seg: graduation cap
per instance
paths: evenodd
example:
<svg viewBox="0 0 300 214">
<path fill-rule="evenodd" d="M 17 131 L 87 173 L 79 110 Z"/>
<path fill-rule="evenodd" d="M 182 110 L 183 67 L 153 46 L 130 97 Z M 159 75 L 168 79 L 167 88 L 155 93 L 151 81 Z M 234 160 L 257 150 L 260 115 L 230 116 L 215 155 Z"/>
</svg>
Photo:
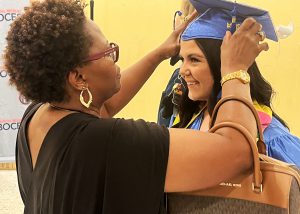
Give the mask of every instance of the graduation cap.
<svg viewBox="0 0 300 214">
<path fill-rule="evenodd" d="M 262 25 L 262 31 L 264 31 L 267 38 L 277 42 L 278 38 L 273 24 L 270 15 L 268 11 L 250 6 L 234 2 L 223 0 L 190 0 L 191 3 L 195 8 L 201 15 L 189 24 L 189 25 L 183 33 L 181 37 L 182 40 L 188 40 L 198 38 L 209 38 L 222 40 L 227 30 L 231 31 L 233 33 L 244 20 L 249 17 L 253 17 L 256 21 Z"/>
</svg>

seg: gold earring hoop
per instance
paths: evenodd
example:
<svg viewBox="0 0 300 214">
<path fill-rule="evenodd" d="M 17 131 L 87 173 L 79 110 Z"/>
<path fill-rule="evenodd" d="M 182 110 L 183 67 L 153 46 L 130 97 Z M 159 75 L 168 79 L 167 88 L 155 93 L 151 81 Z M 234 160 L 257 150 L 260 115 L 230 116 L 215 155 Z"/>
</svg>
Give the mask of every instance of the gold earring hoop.
<svg viewBox="0 0 300 214">
<path fill-rule="evenodd" d="M 80 100 L 81 104 L 87 108 L 89 108 L 91 103 L 92 103 L 93 99 L 92 100 L 92 95 L 88 88 L 86 87 L 84 87 L 81 92 L 80 95 Z M 84 91 L 87 91 L 89 97 L 88 98 L 88 102 L 85 102 L 83 95 Z"/>
</svg>

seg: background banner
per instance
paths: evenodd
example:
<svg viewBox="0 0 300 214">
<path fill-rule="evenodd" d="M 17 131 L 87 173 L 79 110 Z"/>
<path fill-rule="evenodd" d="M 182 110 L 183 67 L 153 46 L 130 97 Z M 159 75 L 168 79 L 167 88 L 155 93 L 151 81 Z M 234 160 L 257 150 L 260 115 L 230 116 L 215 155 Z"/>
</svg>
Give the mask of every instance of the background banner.
<svg viewBox="0 0 300 214">
<path fill-rule="evenodd" d="M 6 41 L 5 40 L 9 26 L 13 21 L 19 15 L 24 11 L 24 7 L 29 5 L 29 0 L 0 0 L 0 57 L 0 122 L 0 162 L 10 162 L 14 161 L 15 149 L 15 142 L 16 136 L 19 126 L 20 121 L 24 111 L 28 104 L 19 95 L 15 88 L 9 85 L 9 80 L 8 75 L 4 67 L 2 55 L 3 55 L 3 51 L 6 45 Z"/>
</svg>

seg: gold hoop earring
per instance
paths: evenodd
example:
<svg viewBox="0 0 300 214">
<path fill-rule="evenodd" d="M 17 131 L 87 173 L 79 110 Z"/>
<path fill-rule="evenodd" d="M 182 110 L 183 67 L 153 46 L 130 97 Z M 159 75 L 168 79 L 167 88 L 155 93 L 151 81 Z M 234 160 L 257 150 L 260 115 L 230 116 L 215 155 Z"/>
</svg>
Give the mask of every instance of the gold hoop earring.
<svg viewBox="0 0 300 214">
<path fill-rule="evenodd" d="M 86 87 L 84 87 L 81 92 L 80 95 L 80 100 L 81 104 L 87 108 L 89 108 L 91 103 L 92 103 L 92 95 L 88 88 Z M 84 99 L 83 95 L 84 91 L 87 91 L 89 98 L 88 97 L 88 102 L 85 102 Z"/>
</svg>

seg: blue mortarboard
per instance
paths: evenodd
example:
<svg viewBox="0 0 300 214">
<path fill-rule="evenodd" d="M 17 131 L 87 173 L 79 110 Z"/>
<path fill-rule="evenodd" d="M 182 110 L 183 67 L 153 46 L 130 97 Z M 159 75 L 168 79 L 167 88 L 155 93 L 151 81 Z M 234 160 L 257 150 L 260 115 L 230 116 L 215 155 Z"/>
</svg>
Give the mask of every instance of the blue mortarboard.
<svg viewBox="0 0 300 214">
<path fill-rule="evenodd" d="M 181 36 L 182 40 L 188 40 L 198 38 L 207 38 L 218 39 L 222 40 L 227 30 L 231 31 L 233 33 L 240 24 L 248 17 L 252 17 L 258 21 L 263 27 L 262 29 L 265 33 L 267 38 L 277 42 L 278 40 L 275 29 L 268 11 L 246 5 L 241 4 L 233 2 L 222 0 L 189 0 L 192 4 L 201 15 L 193 21 L 188 26 Z"/>
</svg>

